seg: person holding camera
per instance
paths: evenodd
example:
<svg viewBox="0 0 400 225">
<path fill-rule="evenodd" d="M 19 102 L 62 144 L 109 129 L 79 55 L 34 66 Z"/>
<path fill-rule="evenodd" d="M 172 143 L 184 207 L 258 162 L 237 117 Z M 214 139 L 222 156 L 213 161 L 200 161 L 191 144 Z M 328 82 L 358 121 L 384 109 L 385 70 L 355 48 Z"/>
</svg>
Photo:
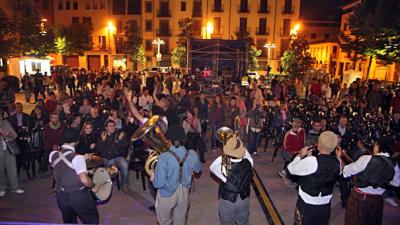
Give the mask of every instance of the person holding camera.
<svg viewBox="0 0 400 225">
<path fill-rule="evenodd" d="M 247 126 L 248 138 L 248 149 L 249 153 L 253 155 L 257 155 L 257 150 L 260 142 L 263 125 L 263 112 L 261 111 L 261 107 L 258 103 L 258 101 L 254 98 L 253 97 L 252 104 L 252 105 L 248 112 L 248 122 Z"/>
<path fill-rule="evenodd" d="M 299 155 L 295 157 L 293 161 L 287 166 L 288 172 L 293 175 L 299 176 L 298 183 L 299 184 L 298 191 L 299 196 L 296 204 L 295 217 L 295 224 L 310 225 L 328 225 L 330 217 L 331 201 L 333 189 L 337 177 L 341 171 L 341 163 L 339 159 L 341 155 L 340 148 L 337 148 L 338 143 L 338 139 L 336 134 L 330 131 L 326 131 L 321 133 L 318 139 L 317 149 L 309 146 L 302 148 Z M 336 148 L 336 157 L 331 154 Z"/>
</svg>

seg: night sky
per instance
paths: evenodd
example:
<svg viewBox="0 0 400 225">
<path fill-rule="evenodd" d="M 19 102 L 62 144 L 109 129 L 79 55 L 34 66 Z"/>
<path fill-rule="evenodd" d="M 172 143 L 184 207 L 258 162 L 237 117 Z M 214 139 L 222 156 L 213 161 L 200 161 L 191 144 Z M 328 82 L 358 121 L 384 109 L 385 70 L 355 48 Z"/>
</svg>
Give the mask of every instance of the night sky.
<svg viewBox="0 0 400 225">
<path fill-rule="evenodd" d="M 301 4 L 300 17 L 302 19 L 323 20 L 335 20 L 340 21 L 340 7 L 344 1 L 345 0 L 301 0 Z"/>
</svg>

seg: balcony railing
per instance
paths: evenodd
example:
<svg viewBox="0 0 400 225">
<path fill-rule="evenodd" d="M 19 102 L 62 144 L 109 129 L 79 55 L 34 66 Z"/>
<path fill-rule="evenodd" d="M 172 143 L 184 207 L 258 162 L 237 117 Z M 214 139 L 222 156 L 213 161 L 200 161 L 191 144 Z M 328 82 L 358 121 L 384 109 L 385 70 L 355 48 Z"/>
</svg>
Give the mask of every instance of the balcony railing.
<svg viewBox="0 0 400 225">
<path fill-rule="evenodd" d="M 250 33 L 251 32 L 250 27 L 237 27 L 236 29 L 236 33 L 246 33 L 244 32 Z"/>
<path fill-rule="evenodd" d="M 161 9 L 163 10 L 158 10 L 157 15 L 157 17 L 171 17 L 171 11 L 168 9 L 169 10 L 165 9 Z"/>
<path fill-rule="evenodd" d="M 238 5 L 238 13 L 249 13 L 250 11 L 250 7 L 247 3 L 247 5 Z"/>
<path fill-rule="evenodd" d="M 289 7 L 285 7 L 285 5 L 282 9 L 282 14 L 294 14 L 294 8 L 295 10 L 294 6 Z"/>
<path fill-rule="evenodd" d="M 270 29 L 269 28 L 261 29 L 258 27 L 256 28 L 257 32 L 257 35 L 269 35 L 270 33 Z"/>
<path fill-rule="evenodd" d="M 172 34 L 171 29 L 167 29 L 163 28 L 165 29 L 158 29 L 156 30 L 157 36 L 161 36 L 159 37 L 165 36 L 163 37 L 167 36 L 171 36 Z"/>
<path fill-rule="evenodd" d="M 212 4 L 212 12 L 223 12 L 224 10 L 224 5 L 223 4 L 217 5 Z"/>
<path fill-rule="evenodd" d="M 259 6 L 258 11 L 259 14 L 269 14 L 270 12 L 270 6 L 269 5 L 265 7 L 263 7 Z"/>
</svg>

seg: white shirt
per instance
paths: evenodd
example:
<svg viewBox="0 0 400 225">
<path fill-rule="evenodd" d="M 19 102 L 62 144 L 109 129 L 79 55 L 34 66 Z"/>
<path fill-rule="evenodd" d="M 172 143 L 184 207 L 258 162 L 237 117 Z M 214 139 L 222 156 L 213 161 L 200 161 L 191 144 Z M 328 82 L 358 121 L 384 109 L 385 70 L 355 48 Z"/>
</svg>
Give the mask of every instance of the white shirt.
<svg viewBox="0 0 400 225">
<path fill-rule="evenodd" d="M 346 177 L 350 177 L 350 176 L 358 174 L 364 171 L 372 157 L 371 155 L 363 155 L 356 161 L 350 164 L 345 166 L 343 170 L 343 176 Z M 362 192 L 368 194 L 378 195 L 382 195 L 385 191 L 385 189 L 379 187 L 374 189 L 371 185 L 367 187 L 363 188 L 357 188 Z M 400 170 L 398 165 L 396 165 L 395 168 L 395 174 L 390 184 L 394 186 L 399 187 L 400 185 Z M 384 156 L 389 157 L 389 154 L 385 153 L 379 153 L 376 155 L 380 155 Z"/>
<path fill-rule="evenodd" d="M 222 160 L 222 156 L 217 157 L 210 166 L 210 171 L 219 178 L 222 182 L 226 183 L 227 179 L 227 172 L 225 167 L 221 167 Z M 251 156 L 248 152 L 247 149 L 244 158 L 249 160 L 252 166 L 253 166 L 253 160 Z M 231 159 L 231 162 L 235 162 L 234 163 L 243 161 L 241 160 L 243 159 Z"/>
<path fill-rule="evenodd" d="M 309 156 L 302 159 L 298 155 L 287 167 L 288 171 L 293 175 L 302 176 L 306 176 L 312 174 L 316 172 L 318 168 L 318 164 L 317 159 L 315 156 Z M 324 205 L 329 203 L 332 197 L 332 194 L 324 196 L 321 196 L 321 193 L 319 193 L 319 196 L 312 196 L 304 192 L 301 188 L 301 186 L 299 186 L 299 195 L 303 200 L 305 203 L 313 205 Z"/>
<path fill-rule="evenodd" d="M 72 160 L 72 162 L 71 162 L 77 175 L 81 174 L 82 173 L 86 173 L 87 171 L 86 162 L 83 155 L 76 155 Z M 61 148 L 73 150 L 75 153 L 75 149 L 73 147 L 66 145 L 62 145 L 62 147 Z M 52 156 L 59 151 L 52 151 L 49 156 L 49 162 L 51 163 Z"/>
<path fill-rule="evenodd" d="M 342 128 L 339 124 L 338 126 L 338 130 L 341 136 L 343 136 L 344 135 L 346 131 L 346 127 Z"/>
</svg>

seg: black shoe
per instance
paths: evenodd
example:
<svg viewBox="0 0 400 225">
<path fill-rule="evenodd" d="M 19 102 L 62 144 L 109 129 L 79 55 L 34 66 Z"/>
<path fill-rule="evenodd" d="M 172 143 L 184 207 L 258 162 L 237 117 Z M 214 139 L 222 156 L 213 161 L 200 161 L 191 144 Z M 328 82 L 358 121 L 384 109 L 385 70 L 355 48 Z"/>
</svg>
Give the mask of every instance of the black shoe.
<svg viewBox="0 0 400 225">
<path fill-rule="evenodd" d="M 155 210 L 155 206 L 150 206 L 152 207 L 148 207 L 149 210 L 155 212 L 156 208 Z"/>
<path fill-rule="evenodd" d="M 204 160 L 200 160 L 203 164 L 207 162 L 203 159 Z"/>
</svg>

